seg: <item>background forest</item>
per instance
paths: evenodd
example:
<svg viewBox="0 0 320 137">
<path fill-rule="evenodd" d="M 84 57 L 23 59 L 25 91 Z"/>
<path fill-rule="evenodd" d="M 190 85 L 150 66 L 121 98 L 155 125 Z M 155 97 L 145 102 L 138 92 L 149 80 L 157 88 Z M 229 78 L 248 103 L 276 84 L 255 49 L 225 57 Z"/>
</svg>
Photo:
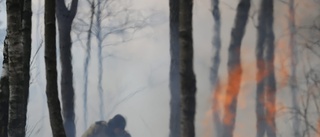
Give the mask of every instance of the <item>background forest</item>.
<svg viewBox="0 0 320 137">
<path fill-rule="evenodd" d="M 107 120 L 119 113 L 127 118 L 127 129 L 133 137 L 165 137 L 193 136 L 202 137 L 309 137 L 320 137 L 320 26 L 320 0 L 184 0 L 141 0 L 56 0 L 56 22 L 49 15 L 45 24 L 45 12 L 54 13 L 53 6 L 42 0 L 0 0 L 0 36 L 1 58 L 0 103 L 0 136 L 6 137 L 7 131 L 13 137 L 24 135 L 28 137 L 50 137 L 55 126 L 50 123 L 50 118 L 53 114 L 49 113 L 47 96 L 48 90 L 46 78 L 47 71 L 46 59 L 57 63 L 57 82 L 61 112 L 56 114 L 63 118 L 64 129 L 68 137 L 80 136 L 94 121 Z M 182 74 L 180 50 L 184 47 L 192 47 L 193 42 L 193 53 L 182 54 L 189 59 L 185 65 L 193 67 L 196 83 L 195 121 L 184 121 L 185 115 L 180 112 L 180 103 L 183 103 L 185 93 L 192 93 L 194 89 L 191 84 L 181 85 L 180 81 L 193 79 Z M 188 23 L 188 19 L 192 19 L 192 37 L 184 37 L 180 34 L 184 29 L 181 24 Z M 4 106 L 12 105 L 13 93 L 17 93 L 22 99 L 16 104 L 19 111 L 7 111 Z M 195 134 L 184 135 L 186 130 L 180 127 L 180 121 L 194 123 Z M 15 38 L 9 31 L 17 26 L 21 27 Z M 56 25 L 56 41 L 53 36 L 45 36 L 45 32 L 54 32 Z M 17 114 L 22 118 L 16 121 L 5 120 Z M 20 9 L 8 8 L 10 4 L 20 5 Z M 18 38 L 23 44 L 14 47 Z M 10 69 L 15 67 L 22 71 L 18 73 Z M 46 51 L 45 47 L 51 43 L 51 50 Z M 181 105 L 191 110 L 193 105 Z M 56 58 L 52 56 L 56 44 Z M 187 2 L 193 1 L 193 10 Z M 31 33 L 31 40 L 26 37 L 27 33 Z M 17 89 L 10 84 L 21 85 Z M 51 29 L 46 30 L 45 25 L 50 25 Z M 19 132 L 9 131 L 20 128 Z M 28 29 L 28 22 L 33 24 Z M 12 82 L 12 77 L 19 78 Z M 51 11 L 46 11 L 51 5 Z M 15 17 L 18 21 L 12 22 Z M 9 99 L 7 92 L 11 94 Z"/>
</svg>

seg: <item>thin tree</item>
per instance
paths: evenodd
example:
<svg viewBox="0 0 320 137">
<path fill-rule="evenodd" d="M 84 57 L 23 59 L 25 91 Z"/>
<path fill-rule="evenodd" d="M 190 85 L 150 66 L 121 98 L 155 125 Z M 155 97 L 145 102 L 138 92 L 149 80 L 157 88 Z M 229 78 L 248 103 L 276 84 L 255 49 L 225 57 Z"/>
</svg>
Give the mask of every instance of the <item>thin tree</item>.
<svg viewBox="0 0 320 137">
<path fill-rule="evenodd" d="M 56 0 L 56 14 L 58 23 L 59 37 L 60 56 L 61 66 L 61 89 L 63 117 L 64 119 L 64 126 L 66 133 L 67 137 L 75 137 L 76 130 L 75 125 L 74 99 L 73 76 L 71 48 L 72 47 L 71 34 L 71 29 L 72 23 L 77 12 L 78 6 L 78 0 L 72 0 L 71 5 L 69 10 L 67 6 L 66 5 L 65 0 Z"/>
<path fill-rule="evenodd" d="M 265 98 L 265 89 L 266 69 L 266 63 L 264 59 L 264 55 L 266 47 L 267 46 L 265 42 L 266 40 L 266 16 L 267 12 L 266 8 L 268 8 L 264 5 L 269 1 L 263 0 L 260 4 L 260 9 L 258 19 L 258 25 L 257 27 L 258 31 L 256 49 L 256 61 L 257 69 L 256 80 L 257 84 L 256 89 L 256 119 L 257 117 L 256 126 L 257 130 L 256 135 L 256 137 L 264 137 L 266 130 L 266 122 L 265 105 L 266 107 Z"/>
<path fill-rule="evenodd" d="M 273 0 L 262 0 L 268 2 L 264 2 L 266 7 L 266 49 L 265 54 L 266 68 L 266 72 L 268 72 L 266 78 L 266 84 L 265 88 L 266 92 L 266 119 L 267 125 L 266 132 L 268 137 L 276 137 L 276 125 L 275 121 L 276 103 L 275 105 L 276 97 L 276 84 L 274 68 L 274 47 L 275 47 L 274 43 L 275 35 L 274 37 L 273 24 L 273 9 L 274 7 Z"/>
<path fill-rule="evenodd" d="M 251 5 L 251 1 L 249 0 L 240 0 L 240 1 L 237 7 L 237 11 L 235 19 L 234 26 L 231 33 L 231 40 L 230 45 L 228 50 L 229 54 L 228 63 L 228 86 L 226 92 L 226 98 L 224 103 L 223 130 L 222 137 L 232 137 L 235 126 L 236 118 L 237 102 L 237 98 L 240 90 L 241 78 L 242 74 L 241 61 L 241 49 L 242 39 L 244 35 L 247 22 L 249 13 L 249 10 Z"/>
<path fill-rule="evenodd" d="M 123 1 L 115 0 L 110 0 L 106 1 L 102 0 L 98 0 L 95 9 L 95 26 L 93 26 L 93 34 L 97 39 L 97 47 L 98 55 L 97 53 L 98 61 L 98 83 L 99 105 L 99 109 L 100 119 L 104 120 L 111 115 L 105 114 L 105 105 L 104 100 L 103 77 L 103 61 L 105 58 L 103 52 L 106 46 L 115 45 L 116 46 L 117 42 L 111 43 L 113 42 L 106 42 L 110 35 L 122 35 L 126 33 L 126 31 L 133 30 L 133 34 L 137 30 L 142 28 L 142 27 L 146 26 L 141 18 L 136 16 L 132 19 L 132 15 L 135 15 L 136 11 L 128 9 L 128 5 L 124 5 L 127 3 L 120 3 Z M 123 7 L 113 7 L 118 5 L 116 3 L 123 5 Z M 120 43 L 127 41 L 125 40 L 118 42 Z"/>
<path fill-rule="evenodd" d="M 288 20 L 289 26 L 289 47 L 291 50 L 291 65 L 290 86 L 292 93 L 292 102 L 293 108 L 295 111 L 299 111 L 298 99 L 297 95 L 298 91 L 296 73 L 296 67 L 298 63 L 298 55 L 296 41 L 296 32 L 295 13 L 295 8 L 294 6 L 295 0 L 289 0 L 288 4 L 289 8 L 289 16 Z M 294 113 L 293 122 L 294 137 L 300 137 L 300 133 L 299 129 L 300 125 L 300 121 L 298 117 L 299 117 L 297 113 Z"/>
<path fill-rule="evenodd" d="M 87 126 L 88 118 L 87 111 L 88 103 L 87 105 L 88 89 L 88 69 L 91 56 L 91 38 L 92 32 L 93 20 L 95 12 L 95 0 L 89 1 L 91 0 L 88 0 L 89 5 L 90 3 L 91 9 L 90 22 L 88 32 L 87 38 L 87 42 L 86 47 L 87 47 L 86 51 L 86 55 L 84 67 L 84 125 L 85 129 L 89 128 Z"/>
<path fill-rule="evenodd" d="M 219 102 L 218 97 L 221 91 L 220 92 L 219 85 L 219 78 L 218 74 L 220 63 L 220 59 L 221 39 L 221 18 L 219 6 L 219 0 L 211 0 L 212 14 L 214 21 L 213 33 L 214 35 L 212 41 L 213 51 L 214 53 L 212 59 L 212 65 L 210 73 L 211 89 L 213 93 L 212 107 L 213 121 L 215 128 L 215 132 L 217 136 L 217 137 L 221 136 L 221 131 L 222 127 L 221 126 L 221 122 L 219 112 Z"/>
<path fill-rule="evenodd" d="M 171 97 L 170 100 L 170 130 L 169 137 L 180 137 L 180 85 L 179 64 L 179 0 L 169 0 L 170 12 L 170 54 L 171 58 L 170 65 L 170 81 L 169 85 Z"/>
<path fill-rule="evenodd" d="M 27 111 L 27 107 L 29 94 L 30 76 L 30 66 L 31 48 L 31 43 L 32 45 L 31 36 L 32 22 L 31 20 L 32 16 L 32 12 L 31 5 L 32 5 L 31 0 L 23 0 L 23 4 L 22 23 L 22 27 L 23 39 L 24 55 L 23 53 L 24 58 L 23 62 L 24 76 L 24 86 L 25 100 L 24 98 L 25 104 L 25 110 L 23 111 Z"/>
<path fill-rule="evenodd" d="M 23 63 L 24 59 L 24 39 L 21 30 L 22 30 L 23 10 L 23 3 L 19 0 L 7 0 L 7 27 L 8 49 L 9 71 L 9 92 L 10 90 L 9 99 L 9 108 L 8 131 L 8 137 L 20 136 L 19 137 L 25 136 L 26 130 L 25 132 L 26 122 L 26 98 L 24 81 L 24 67 Z"/>
<path fill-rule="evenodd" d="M 180 133 L 182 137 L 195 137 L 195 129 L 194 122 L 195 118 L 196 100 L 195 96 L 196 94 L 196 80 L 195 75 L 193 69 L 193 43 L 192 26 L 193 0 L 180 0 L 179 11 L 179 36 L 180 58 L 179 62 L 180 70 L 180 79 L 181 105 L 180 112 L 181 118 L 180 116 L 181 122 L 181 133 Z"/>
<path fill-rule="evenodd" d="M 128 5 L 122 1 L 116 0 L 110 0 L 106 1 L 100 0 L 96 0 L 93 6 L 90 0 L 91 15 L 94 14 L 93 18 L 87 19 L 90 21 L 87 21 L 81 18 L 77 18 L 77 22 L 75 24 L 75 32 L 76 32 L 80 42 L 83 44 L 82 39 L 79 37 L 86 32 L 86 39 L 89 35 L 87 32 L 89 29 L 91 33 L 89 37 L 95 37 L 97 40 L 97 47 L 98 55 L 97 53 L 98 61 L 98 85 L 97 83 L 99 98 L 99 113 L 98 113 L 101 120 L 104 120 L 109 117 L 110 109 L 106 110 L 109 112 L 104 111 L 105 105 L 104 101 L 107 99 L 103 97 L 105 92 L 104 93 L 103 84 L 103 60 L 111 55 L 104 55 L 104 51 L 107 46 L 114 46 L 128 41 L 132 38 L 127 39 L 123 39 L 118 41 L 108 39 L 110 35 L 124 37 L 124 34 L 132 34 L 137 30 L 142 28 L 146 26 L 144 23 L 145 18 L 141 19 L 142 18 L 135 16 L 137 12 L 136 10 L 130 10 Z M 86 57 L 84 65 L 85 71 L 84 77 L 86 78 L 89 72 L 88 67 L 89 63 Z M 85 92 L 83 99 L 84 99 L 84 107 L 89 97 L 87 93 Z M 86 47 L 90 45 L 86 40 Z M 111 108 L 111 102 L 107 103 Z M 93 19 L 92 24 L 91 23 L 91 19 Z M 86 106 L 84 110 L 86 110 Z M 134 16 L 136 17 L 132 18 Z M 84 83 L 87 84 L 87 82 Z"/>
<path fill-rule="evenodd" d="M 102 54 L 103 46 L 103 41 L 104 39 L 101 33 L 102 33 L 102 29 L 101 31 L 102 25 L 101 26 L 102 20 L 101 22 L 102 11 L 101 7 L 102 1 L 100 0 L 98 0 L 97 6 L 96 21 L 96 27 L 99 29 L 96 32 L 96 37 L 98 40 L 98 60 L 98 91 L 100 99 L 99 105 L 100 119 L 104 119 L 105 115 L 104 114 L 104 107 L 103 90 L 102 84 L 103 68 L 103 58 Z"/>
<path fill-rule="evenodd" d="M 8 79 L 9 75 L 8 76 L 9 71 L 8 64 L 8 47 L 7 38 L 5 38 L 3 52 L 3 59 L 2 74 L 0 80 L 0 119 L 0 136 L 3 137 L 8 137 L 8 128 L 7 130 L 8 123 L 8 119 L 9 95 L 9 83 Z"/>
<path fill-rule="evenodd" d="M 56 25 L 55 20 L 56 22 L 55 11 L 55 5 L 56 5 L 55 1 L 50 0 L 46 0 L 45 3 L 45 56 L 46 74 L 46 78 L 47 82 L 46 89 L 47 100 L 49 112 L 51 129 L 52 129 L 53 137 L 66 137 L 65 131 L 63 127 L 63 122 L 61 114 L 60 102 L 58 96 L 57 74 L 57 70 L 56 65 L 57 64 L 56 57 Z"/>
</svg>

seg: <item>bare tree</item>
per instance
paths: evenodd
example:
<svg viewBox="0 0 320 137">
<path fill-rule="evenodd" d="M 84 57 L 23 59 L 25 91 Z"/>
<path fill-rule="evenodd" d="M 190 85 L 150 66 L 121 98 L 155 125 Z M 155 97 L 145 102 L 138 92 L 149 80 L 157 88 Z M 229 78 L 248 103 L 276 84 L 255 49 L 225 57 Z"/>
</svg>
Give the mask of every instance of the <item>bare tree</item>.
<svg viewBox="0 0 320 137">
<path fill-rule="evenodd" d="M 8 137 L 21 136 L 25 136 L 26 116 L 26 106 L 25 102 L 26 96 L 25 98 L 24 73 L 24 67 L 22 62 L 24 61 L 23 55 L 24 55 L 23 39 L 23 35 L 21 35 L 22 25 L 22 20 L 23 16 L 20 14 L 23 13 L 23 3 L 19 0 L 7 0 L 7 20 L 8 22 L 7 27 L 8 49 L 9 71 L 9 92 L 10 90 L 9 99 L 9 109 L 8 132 Z"/>
<path fill-rule="evenodd" d="M 100 115 L 100 119 L 104 119 L 104 106 L 103 91 L 102 82 L 103 70 L 102 59 L 103 61 L 102 53 L 102 49 L 103 39 L 101 33 L 101 29 L 102 27 L 101 22 L 102 24 L 101 18 L 102 14 L 101 3 L 102 5 L 102 0 L 98 0 L 96 19 L 96 26 L 98 30 L 96 31 L 96 35 L 95 35 L 98 40 L 98 74 L 98 90 L 100 99 L 99 106 Z"/>
<path fill-rule="evenodd" d="M 128 1 L 124 0 L 111 0 L 105 1 L 101 0 L 97 0 L 92 8 L 94 9 L 93 22 L 92 27 L 87 21 L 82 19 L 83 18 L 78 18 L 75 27 L 75 32 L 78 36 L 82 44 L 81 34 L 86 31 L 91 29 L 91 35 L 97 39 L 98 75 L 98 81 L 99 105 L 99 116 L 101 120 L 105 119 L 109 116 L 105 114 L 105 103 L 103 84 L 103 61 L 110 55 L 104 55 L 104 52 L 107 47 L 118 45 L 128 41 L 133 37 L 125 38 L 124 34 L 125 35 L 129 34 L 130 35 L 134 34 L 136 31 L 146 26 L 145 19 L 138 15 L 139 12 L 135 10 L 131 10 L 129 6 Z M 109 37 L 112 36 L 117 36 L 121 40 L 110 40 Z M 84 97 L 84 101 L 85 100 L 88 99 L 88 97 Z M 86 45 L 88 47 L 88 40 Z"/>
<path fill-rule="evenodd" d="M 170 81 L 169 85 L 171 97 L 170 102 L 170 130 L 169 137 L 180 137 L 180 86 L 179 65 L 179 0 L 169 0 L 170 10 L 170 54 L 171 58 L 170 65 Z"/>
<path fill-rule="evenodd" d="M 265 86 L 266 94 L 266 119 L 267 125 L 266 132 L 268 137 L 276 137 L 276 125 L 275 120 L 276 114 L 276 103 L 275 105 L 276 97 L 276 84 L 274 68 L 274 50 L 275 46 L 274 41 L 275 38 L 273 28 L 273 9 L 274 7 L 273 0 L 266 0 L 269 2 L 265 2 L 266 10 L 267 10 L 266 15 L 266 43 L 265 59 L 266 63 L 266 70 L 268 73 L 266 77 L 266 88 Z"/>
<path fill-rule="evenodd" d="M 56 22 L 55 11 L 56 7 L 54 6 L 56 5 L 55 1 L 50 0 L 46 0 L 45 3 L 45 54 L 46 74 L 47 84 L 46 88 L 46 92 L 49 112 L 51 128 L 52 128 L 53 137 L 66 137 L 65 131 L 63 127 L 63 122 L 61 114 L 60 102 L 58 96 L 57 74 L 57 70 L 56 65 L 57 64 L 56 57 L 56 25 L 55 20 Z"/>
<path fill-rule="evenodd" d="M 32 26 L 31 22 L 32 18 L 32 13 L 31 4 L 32 6 L 31 0 L 23 0 L 23 5 L 22 22 L 23 48 L 23 59 L 24 85 L 24 94 L 25 100 L 24 98 L 25 104 L 25 110 L 23 110 L 27 112 L 27 107 L 29 94 L 30 76 L 30 66 L 31 48 L 31 43 L 32 45 L 31 36 L 31 32 Z"/>
<path fill-rule="evenodd" d="M 221 39 L 221 19 L 219 5 L 219 0 L 211 0 L 212 14 L 214 21 L 213 35 L 214 34 L 212 41 L 213 50 L 214 54 L 211 60 L 212 60 L 212 65 L 210 73 L 211 89 L 213 93 L 212 107 L 213 121 L 215 128 L 215 132 L 217 136 L 218 137 L 222 136 L 221 135 L 221 128 L 222 130 L 219 109 L 219 104 L 218 97 L 221 91 L 219 87 L 220 82 L 218 74 L 220 63 L 220 59 Z"/>
<path fill-rule="evenodd" d="M 298 91 L 296 73 L 296 69 L 298 62 L 298 56 L 296 40 L 296 36 L 295 9 L 295 0 L 289 0 L 289 16 L 288 20 L 290 33 L 289 36 L 289 44 L 291 51 L 291 65 L 290 86 L 292 93 L 292 101 L 293 109 L 299 110 L 298 99 L 298 94 L 297 96 Z M 297 114 L 295 112 L 294 114 L 293 123 L 294 137 L 301 137 L 299 129 L 300 125 L 300 121 Z"/>
<path fill-rule="evenodd" d="M 95 0 L 89 1 L 91 0 L 88 0 L 88 2 L 91 6 L 91 13 L 89 27 L 88 31 L 87 42 L 86 47 L 87 47 L 86 51 L 86 55 L 84 67 L 84 126 L 86 130 L 88 124 L 86 123 L 88 122 L 87 107 L 88 87 L 88 71 L 89 63 L 91 56 L 91 40 L 92 30 L 93 22 L 95 11 Z"/>
<path fill-rule="evenodd" d="M 140 16 L 134 16 L 137 11 L 130 10 L 128 5 L 129 1 L 111 0 L 106 1 L 102 0 L 97 0 L 97 3 L 95 15 L 95 19 L 96 19 L 93 33 L 97 40 L 97 47 L 98 55 L 97 53 L 98 61 L 98 91 L 100 99 L 99 100 L 99 109 L 100 119 L 105 119 L 109 115 L 105 115 L 104 104 L 104 90 L 102 86 L 103 84 L 103 62 L 104 58 L 103 50 L 108 46 L 116 45 L 124 42 L 129 40 L 127 39 L 121 40 L 116 42 L 108 41 L 109 36 L 114 35 L 124 35 L 130 32 L 132 35 L 137 30 L 145 26 L 144 22 Z M 117 17 L 121 17 L 121 19 L 117 19 Z"/>
<path fill-rule="evenodd" d="M 180 58 L 179 62 L 180 70 L 180 87 L 181 105 L 180 112 L 181 128 L 180 132 L 182 137 L 195 137 L 195 129 L 194 122 L 195 118 L 196 100 L 195 96 L 196 94 L 196 80 L 195 75 L 193 69 L 193 43 L 192 26 L 193 0 L 180 0 L 179 9 L 179 36 Z"/>
<path fill-rule="evenodd" d="M 320 125 L 319 121 L 320 111 L 320 104 L 319 100 L 320 96 L 319 89 L 319 84 L 320 80 L 319 78 L 320 74 L 319 67 L 319 59 L 320 55 L 319 51 L 320 43 L 319 39 L 320 33 L 320 17 L 318 13 L 315 17 L 311 16 L 307 18 L 303 18 L 309 23 L 303 24 L 300 27 L 296 24 L 294 35 L 295 33 L 295 42 L 294 44 L 298 47 L 301 43 L 301 50 L 297 51 L 305 56 L 299 56 L 295 59 L 301 60 L 301 65 L 303 72 L 303 77 L 299 77 L 299 79 L 304 79 L 296 83 L 303 86 L 296 87 L 299 93 L 299 101 L 298 103 L 299 107 L 297 108 L 293 105 L 288 111 L 294 116 L 293 119 L 294 121 L 296 117 L 299 121 L 299 135 L 302 137 L 316 137 L 320 136 Z M 312 4 L 316 5 L 320 4 L 319 1 L 314 1 Z M 282 1 L 289 5 L 290 10 L 290 1 L 288 2 Z M 290 36 L 292 31 L 290 31 Z M 293 128 L 295 130 L 295 125 Z M 297 133 L 296 131 L 293 133 Z M 291 29 L 290 25 L 289 28 Z M 298 79 L 298 77 L 295 78 Z"/>
<path fill-rule="evenodd" d="M 249 0 L 240 0 L 240 1 L 237 7 L 237 11 L 235 19 L 234 26 L 231 33 L 231 40 L 230 45 L 228 51 L 229 51 L 228 68 L 228 86 L 226 92 L 226 98 L 224 103 L 223 130 L 222 137 L 232 137 L 235 126 L 236 119 L 237 99 L 239 93 L 242 73 L 241 62 L 241 51 L 240 53 L 242 39 L 244 35 L 247 22 L 249 13 L 249 10 L 251 5 L 251 1 Z"/>
<path fill-rule="evenodd" d="M 257 131 L 256 133 L 256 137 L 262 137 L 265 135 L 266 129 L 266 125 L 267 125 L 266 121 L 265 106 L 266 106 L 265 99 L 265 86 L 266 72 L 266 62 L 264 59 L 264 55 L 266 47 L 267 46 L 265 42 L 266 40 L 266 12 L 268 12 L 265 5 L 269 1 L 264 0 L 260 3 L 260 7 L 258 21 L 258 27 L 257 25 L 258 32 L 256 48 L 256 61 L 257 69 L 256 80 L 257 84 L 256 89 L 256 119 L 257 117 L 256 125 Z"/>
<path fill-rule="evenodd" d="M 73 76 L 71 48 L 72 46 L 71 36 L 70 31 L 71 33 L 71 27 L 74 19 L 77 12 L 78 6 L 78 0 L 72 0 L 71 5 L 69 10 L 67 6 L 66 5 L 65 0 L 56 0 L 56 14 L 58 23 L 59 37 L 60 54 L 61 68 L 62 68 L 61 73 L 61 87 L 62 105 L 64 122 L 64 126 L 66 133 L 67 137 L 75 137 L 76 132 L 75 123 L 74 118 L 75 120 L 74 103 L 74 99 Z"/>
</svg>

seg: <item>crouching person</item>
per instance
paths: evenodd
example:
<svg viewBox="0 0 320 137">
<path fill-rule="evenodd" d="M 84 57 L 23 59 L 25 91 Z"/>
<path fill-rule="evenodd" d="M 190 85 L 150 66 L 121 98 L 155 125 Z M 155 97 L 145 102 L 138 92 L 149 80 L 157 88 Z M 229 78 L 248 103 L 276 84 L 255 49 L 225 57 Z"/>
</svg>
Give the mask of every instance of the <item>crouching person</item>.
<svg viewBox="0 0 320 137">
<path fill-rule="evenodd" d="M 119 114 L 115 116 L 107 122 L 105 121 L 98 121 L 89 127 L 89 129 L 81 136 L 84 137 L 131 137 L 131 135 L 127 132 L 125 130 L 126 125 L 126 121 L 124 117 L 121 115 Z"/>
</svg>

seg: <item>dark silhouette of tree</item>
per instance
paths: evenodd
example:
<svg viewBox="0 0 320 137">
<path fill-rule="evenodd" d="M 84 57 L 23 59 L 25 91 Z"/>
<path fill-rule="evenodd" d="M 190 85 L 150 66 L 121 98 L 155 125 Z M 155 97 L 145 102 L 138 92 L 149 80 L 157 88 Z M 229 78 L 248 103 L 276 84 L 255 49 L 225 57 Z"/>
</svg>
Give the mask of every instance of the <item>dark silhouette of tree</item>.
<svg viewBox="0 0 320 137">
<path fill-rule="evenodd" d="M 179 11 L 179 36 L 180 58 L 179 62 L 180 70 L 180 78 L 181 106 L 180 110 L 181 114 L 181 128 L 181 137 L 195 137 L 195 129 L 194 122 L 195 118 L 196 100 L 195 96 L 196 94 L 196 82 L 195 75 L 193 69 L 193 43 L 192 26 L 193 0 L 180 0 Z"/>
<path fill-rule="evenodd" d="M 8 47 L 7 38 L 5 38 L 3 52 L 3 59 L 2 74 L 0 80 L 0 119 L 0 136 L 3 137 L 7 137 L 8 135 L 8 128 L 7 130 L 8 123 L 8 119 L 9 95 L 9 83 L 8 79 L 9 75 L 8 76 L 9 70 L 8 65 Z"/>
<path fill-rule="evenodd" d="M 57 74 L 57 70 L 56 65 L 57 64 L 56 57 L 56 25 L 55 20 L 56 22 L 55 11 L 56 7 L 54 6 L 56 5 L 55 1 L 50 0 L 46 0 L 45 3 L 45 54 L 46 76 L 47 83 L 46 87 L 46 91 L 48 107 L 49 111 L 50 123 L 53 135 L 53 137 L 66 137 L 65 131 L 63 127 L 63 122 L 61 114 L 60 102 L 58 96 Z"/>
<path fill-rule="evenodd" d="M 31 14 L 32 16 L 31 7 L 31 0 L 8 0 L 7 3 L 7 33 L 8 47 L 9 75 L 9 101 L 8 132 L 8 136 L 25 136 L 26 132 L 25 128 L 26 124 L 27 105 L 28 99 L 29 83 L 29 79 L 31 44 Z"/>
<path fill-rule="evenodd" d="M 24 61 L 23 59 L 24 84 L 24 90 L 25 96 L 24 94 L 25 100 L 24 98 L 25 104 L 25 110 L 23 111 L 27 111 L 27 107 L 29 95 L 30 76 L 30 64 L 31 50 L 32 42 L 31 37 L 32 17 L 32 13 L 31 4 L 32 6 L 31 0 L 23 0 L 23 6 L 22 21 L 22 25 L 23 43 L 23 52 L 24 52 L 23 56 Z"/>
<path fill-rule="evenodd" d="M 219 88 L 220 81 L 218 75 L 220 63 L 220 59 L 221 39 L 221 19 L 219 5 L 219 0 L 211 0 L 212 10 L 212 14 L 214 21 L 213 33 L 214 35 L 212 40 L 213 52 L 214 53 L 212 59 L 212 65 L 210 73 L 211 90 L 213 95 L 212 106 L 213 121 L 215 128 L 215 132 L 218 137 L 221 136 L 221 131 L 222 127 L 221 126 L 221 122 L 219 112 L 219 104 L 218 97 L 221 93 L 221 91 Z"/>
<path fill-rule="evenodd" d="M 276 106 L 275 102 L 276 98 L 276 84 L 274 68 L 274 47 L 275 49 L 274 40 L 275 38 L 273 30 L 273 0 L 264 0 L 261 2 L 265 3 L 266 9 L 266 38 L 265 42 L 266 46 L 265 52 L 266 70 L 267 74 L 265 84 L 266 96 L 265 94 L 266 106 L 266 112 L 265 110 L 266 115 L 266 119 L 267 125 L 266 132 L 268 137 L 276 137 L 276 125 L 275 120 Z M 263 2 L 266 1 L 268 2 Z"/>
<path fill-rule="evenodd" d="M 171 97 L 170 102 L 170 130 L 169 137 L 180 137 L 180 85 L 179 64 L 179 0 L 169 0 L 170 10 L 170 54 L 171 58 L 170 65 L 170 81 L 169 85 Z"/>
<path fill-rule="evenodd" d="M 249 0 L 240 0 L 240 1 L 237 7 L 237 11 L 235 19 L 234 26 L 231 33 L 231 40 L 230 45 L 228 50 L 229 54 L 228 63 L 228 84 L 226 92 L 226 98 L 224 103 L 223 130 L 222 137 L 232 137 L 235 126 L 236 119 L 237 99 L 239 93 L 241 81 L 242 72 L 241 63 L 241 45 L 242 39 L 244 35 L 247 22 L 248 18 L 249 10 L 251 5 L 251 1 Z"/>
<path fill-rule="evenodd" d="M 266 62 L 264 59 L 264 54 L 266 47 L 267 46 L 265 42 L 266 40 L 266 15 L 268 11 L 266 9 L 265 2 L 269 2 L 264 0 L 260 3 L 260 7 L 258 21 L 258 27 L 257 25 L 258 32 L 256 50 L 256 61 L 257 69 L 256 80 L 257 84 L 256 93 L 256 115 L 257 119 L 256 124 L 257 131 L 256 133 L 256 137 L 262 137 L 265 135 L 266 129 L 266 124 L 265 104 L 266 106 L 265 98 L 265 94 L 266 94 L 265 90 L 266 72 Z"/>
<path fill-rule="evenodd" d="M 72 47 L 71 34 L 70 35 L 72 23 L 74 19 L 77 12 L 78 6 L 78 0 L 72 0 L 71 5 L 69 10 L 67 6 L 66 5 L 65 0 L 56 0 L 56 13 L 58 25 L 59 35 L 60 58 L 61 64 L 61 89 L 63 117 L 64 119 L 64 126 L 66 133 L 67 137 L 75 137 L 75 133 L 76 128 L 75 127 L 75 123 L 74 118 L 75 120 L 74 105 L 74 97 L 73 78 L 73 74 L 71 48 Z"/>
</svg>

